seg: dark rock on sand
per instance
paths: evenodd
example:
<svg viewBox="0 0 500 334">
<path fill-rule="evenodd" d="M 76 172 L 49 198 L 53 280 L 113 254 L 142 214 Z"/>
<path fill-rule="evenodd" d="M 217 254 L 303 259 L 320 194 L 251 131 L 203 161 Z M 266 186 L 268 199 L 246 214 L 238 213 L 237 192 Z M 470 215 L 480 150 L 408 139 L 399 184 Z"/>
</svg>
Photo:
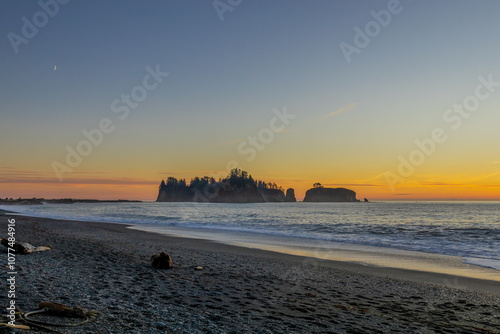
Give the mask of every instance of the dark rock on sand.
<svg viewBox="0 0 500 334">
<path fill-rule="evenodd" d="M 172 259 L 170 255 L 163 251 L 158 255 L 153 255 L 150 260 L 151 264 L 154 268 L 161 269 L 168 269 L 172 267 Z"/>
<path fill-rule="evenodd" d="M 42 246 L 36 247 L 28 243 L 24 242 L 14 242 L 13 244 L 9 244 L 9 243 L 8 239 L 1 239 L 0 243 L 6 247 L 12 249 L 14 253 L 24 255 L 34 252 L 42 251 L 46 250 L 50 250 L 52 248 L 49 246 Z"/>
<path fill-rule="evenodd" d="M 295 196 L 294 189 L 292 188 L 288 188 L 286 192 L 285 201 L 286 202 L 296 202 L 296 198 Z"/>
<path fill-rule="evenodd" d="M 370 201 L 366 198 L 364 198 L 364 202 L 368 202 Z"/>
<path fill-rule="evenodd" d="M 359 202 L 356 198 L 356 194 L 354 191 L 344 188 L 331 188 L 317 187 L 308 190 L 305 195 L 304 202 Z"/>
</svg>

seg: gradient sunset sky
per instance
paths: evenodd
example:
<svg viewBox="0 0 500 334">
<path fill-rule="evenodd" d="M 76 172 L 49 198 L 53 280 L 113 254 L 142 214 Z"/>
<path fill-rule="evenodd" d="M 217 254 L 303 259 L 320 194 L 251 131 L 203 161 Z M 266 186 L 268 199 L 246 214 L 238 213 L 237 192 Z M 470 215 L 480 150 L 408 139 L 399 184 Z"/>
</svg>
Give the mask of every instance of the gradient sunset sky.
<svg viewBox="0 0 500 334">
<path fill-rule="evenodd" d="M 160 181 L 171 176 L 184 179 L 203 175 L 223 177 L 229 164 L 251 172 L 252 177 L 294 188 L 300 200 L 315 181 L 330 187 L 346 187 L 357 192 L 358 198 L 407 200 L 422 199 L 500 199 L 500 45 L 498 41 L 500 1 L 357 1 L 231 0 L 211 1 L 67 1 L 42 0 L 52 15 L 46 14 L 38 1 L 10 1 L 0 2 L 1 41 L 0 94 L 0 197 L 19 197 L 125 199 L 155 200 Z M 66 163 L 68 148 L 75 150 L 86 138 L 82 131 L 96 129 L 105 119 L 108 131 L 73 168 Z M 133 108 L 122 101 L 125 96 L 148 94 Z M 158 70 L 163 73 L 159 83 L 146 75 Z M 58 179 L 53 166 L 69 167 Z M 37 33 L 25 27 L 26 23 L 39 25 Z M 291 115 L 285 123 L 275 115 L 285 113 Z M 249 137 L 257 137 L 257 146 L 253 146 Z"/>
</svg>

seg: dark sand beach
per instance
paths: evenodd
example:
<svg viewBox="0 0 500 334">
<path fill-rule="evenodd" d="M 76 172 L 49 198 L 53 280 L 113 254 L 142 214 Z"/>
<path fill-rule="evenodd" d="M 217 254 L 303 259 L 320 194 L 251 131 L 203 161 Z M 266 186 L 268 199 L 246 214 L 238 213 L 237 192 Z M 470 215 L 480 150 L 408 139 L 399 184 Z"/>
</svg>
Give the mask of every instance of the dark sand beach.
<svg viewBox="0 0 500 334">
<path fill-rule="evenodd" d="M 17 257 L 17 305 L 25 312 L 37 309 L 38 302 L 49 300 L 98 311 L 99 315 L 90 322 L 77 327 L 58 329 L 65 333 L 500 333 L 500 282 L 414 271 L 364 266 L 352 263 L 329 261 L 219 244 L 204 240 L 172 237 L 129 229 L 125 225 L 82 222 L 1 215 L 2 237 L 5 237 L 8 217 L 16 219 L 16 239 L 36 245 L 52 245 L 52 250 Z M 166 270 L 154 269 L 150 264 L 150 256 L 166 250 L 173 258 L 173 268 Z M 2 289 L 6 290 L 7 269 L 0 272 Z M 5 293 L 0 294 L 4 312 L 8 299 Z M 7 254 L 3 248 L 0 256 L 2 263 L 7 263 Z"/>
</svg>

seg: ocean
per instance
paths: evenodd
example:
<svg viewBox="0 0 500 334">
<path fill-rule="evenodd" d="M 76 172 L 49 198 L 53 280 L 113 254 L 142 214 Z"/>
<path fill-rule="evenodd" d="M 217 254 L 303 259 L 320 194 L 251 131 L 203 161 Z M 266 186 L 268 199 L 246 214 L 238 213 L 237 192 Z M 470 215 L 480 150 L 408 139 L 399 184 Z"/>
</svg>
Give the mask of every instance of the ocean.
<svg viewBox="0 0 500 334">
<path fill-rule="evenodd" d="M 175 235 L 208 239 L 258 248 L 279 250 L 307 248 L 311 250 L 328 247 L 336 249 L 366 250 L 376 248 L 387 252 L 412 251 L 461 257 L 464 263 L 500 270 L 500 202 L 384 202 L 362 203 L 302 203 L 223 204 L 201 203 L 166 203 L 144 202 L 136 203 L 51 204 L 20 206 L 1 206 L 0 208 L 32 216 L 89 221 L 132 224 L 137 229 Z"/>
</svg>

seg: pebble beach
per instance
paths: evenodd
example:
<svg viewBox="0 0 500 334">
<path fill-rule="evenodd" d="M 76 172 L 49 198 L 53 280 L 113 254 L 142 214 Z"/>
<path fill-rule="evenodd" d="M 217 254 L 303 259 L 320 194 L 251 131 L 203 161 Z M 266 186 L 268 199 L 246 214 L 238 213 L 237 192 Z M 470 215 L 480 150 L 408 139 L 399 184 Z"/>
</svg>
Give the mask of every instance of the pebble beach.
<svg viewBox="0 0 500 334">
<path fill-rule="evenodd" d="M 51 250 L 16 256 L 16 305 L 24 312 L 36 310 L 40 301 L 51 301 L 95 311 L 97 315 L 88 322 L 77 327 L 57 328 L 61 333 L 500 333 L 500 282 L 393 269 L 330 261 L 220 244 L 204 240 L 174 237 L 130 229 L 121 224 L 84 222 L 13 216 L 6 213 L 0 217 L 4 238 L 8 219 L 16 219 L 16 239 L 37 246 L 52 246 Z M 171 255 L 174 263 L 172 269 L 154 269 L 150 263 L 150 257 L 163 251 Z M 0 273 L 3 291 L 7 289 L 7 269 Z M 4 313 L 9 301 L 6 292 L 0 295 Z M 7 263 L 7 249 L 2 249 L 0 256 L 2 263 Z M 33 318 L 54 321 L 54 317 L 33 315 Z M 28 332 L 0 327 L 3 332 Z M 29 332 L 42 332 L 39 328 Z"/>
</svg>

